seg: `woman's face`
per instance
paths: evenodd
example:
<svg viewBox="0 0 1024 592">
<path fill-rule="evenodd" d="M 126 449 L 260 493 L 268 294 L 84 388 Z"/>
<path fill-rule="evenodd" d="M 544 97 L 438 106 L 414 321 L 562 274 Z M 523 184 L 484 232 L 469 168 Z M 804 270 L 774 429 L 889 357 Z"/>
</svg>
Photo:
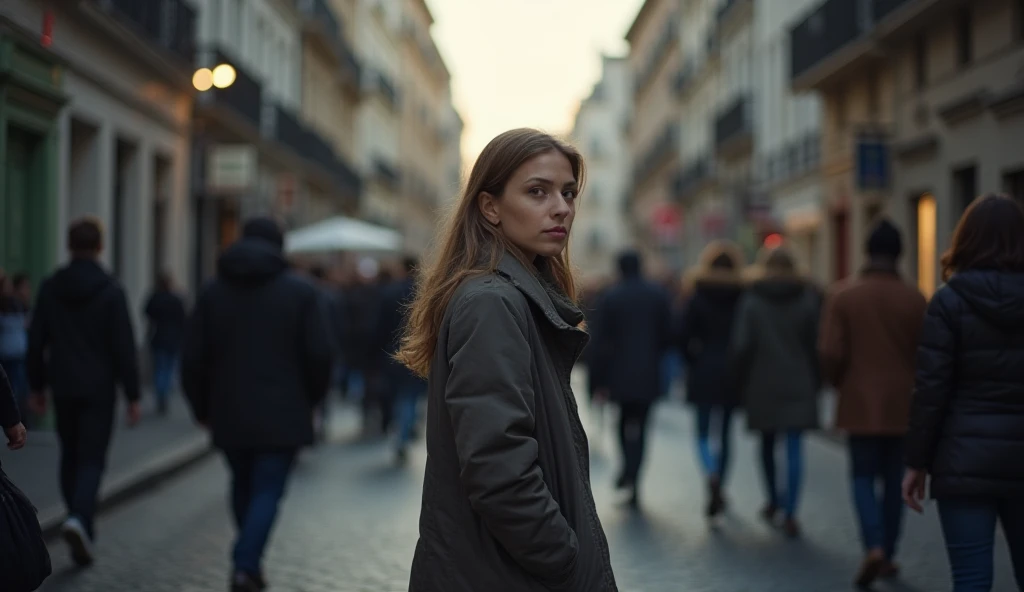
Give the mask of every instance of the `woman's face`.
<svg viewBox="0 0 1024 592">
<path fill-rule="evenodd" d="M 557 150 L 552 150 L 536 156 L 522 164 L 508 180 L 502 196 L 498 197 L 485 193 L 480 194 L 479 205 L 484 216 L 490 223 L 495 224 L 508 240 L 518 247 L 529 257 L 559 255 L 566 246 L 574 217 L 578 185 L 567 157 Z"/>
</svg>

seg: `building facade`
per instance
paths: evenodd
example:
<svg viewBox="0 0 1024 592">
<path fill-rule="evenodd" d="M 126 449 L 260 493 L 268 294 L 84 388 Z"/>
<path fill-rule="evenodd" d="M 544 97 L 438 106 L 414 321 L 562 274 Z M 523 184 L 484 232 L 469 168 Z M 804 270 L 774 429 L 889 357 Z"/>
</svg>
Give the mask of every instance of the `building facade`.
<svg viewBox="0 0 1024 592">
<path fill-rule="evenodd" d="M 871 220 L 884 213 L 901 225 L 909 238 L 904 267 L 927 295 L 939 284 L 938 260 L 964 207 L 979 193 L 1006 190 L 1020 195 L 1024 157 L 1019 149 L 1024 101 L 1024 6 L 1017 0 L 981 0 L 973 2 L 937 2 L 926 0 L 876 0 L 872 2 L 829 0 L 816 6 L 791 32 L 792 85 L 796 90 L 818 90 L 824 105 L 822 147 L 825 193 L 835 234 L 836 277 L 842 277 L 863 263 L 862 242 Z"/>
<path fill-rule="evenodd" d="M 191 82 L 196 20 L 195 5 L 185 0 L 155 0 L 144 5 L 128 1 L 42 3 L 32 0 L 10 0 L 0 8 L 0 61 L 5 69 L 3 100 L 0 104 L 0 158 L 3 162 L 0 198 L 0 265 L 9 271 L 28 270 L 36 283 L 66 257 L 65 230 L 71 219 L 87 215 L 98 217 L 107 231 L 103 262 L 125 286 L 140 338 L 145 326 L 141 321 L 141 308 L 160 271 L 168 271 L 187 287 L 192 263 L 185 248 L 190 230 L 188 190 L 190 131 L 193 104 Z"/>
<path fill-rule="evenodd" d="M 587 177 L 586 186 L 579 202 L 573 227 L 571 250 L 574 262 L 584 280 L 615 277 L 616 272 L 615 261 L 618 253 L 633 245 L 631 226 L 628 219 L 632 164 L 625 124 L 631 112 L 633 95 L 628 61 L 624 58 L 604 56 L 602 60 L 602 76 L 590 95 L 581 104 L 576 116 L 571 138 L 586 157 Z"/>
</svg>

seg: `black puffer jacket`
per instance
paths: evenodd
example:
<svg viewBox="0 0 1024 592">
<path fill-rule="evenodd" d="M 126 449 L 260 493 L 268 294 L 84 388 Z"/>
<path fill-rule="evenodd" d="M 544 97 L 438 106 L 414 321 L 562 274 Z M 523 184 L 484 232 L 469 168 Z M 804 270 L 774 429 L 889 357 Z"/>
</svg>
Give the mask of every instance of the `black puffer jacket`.
<svg viewBox="0 0 1024 592">
<path fill-rule="evenodd" d="M 1020 499 L 1024 494 L 1024 391 L 1024 275 L 979 270 L 957 274 L 935 294 L 928 308 L 917 356 L 916 386 L 908 434 L 906 459 L 909 467 L 928 470 L 932 476 L 931 494 L 936 498 L 960 496 L 994 496 Z"/>
<path fill-rule="evenodd" d="M 182 364 L 182 384 L 197 420 L 209 424 L 215 445 L 221 448 L 292 449 L 313 443 L 312 411 L 327 393 L 332 365 L 332 349 L 326 305 L 317 287 L 287 270 L 287 264 L 279 248 L 258 239 L 243 239 L 227 249 L 218 262 L 218 277 L 202 291 L 187 329 Z"/>
</svg>

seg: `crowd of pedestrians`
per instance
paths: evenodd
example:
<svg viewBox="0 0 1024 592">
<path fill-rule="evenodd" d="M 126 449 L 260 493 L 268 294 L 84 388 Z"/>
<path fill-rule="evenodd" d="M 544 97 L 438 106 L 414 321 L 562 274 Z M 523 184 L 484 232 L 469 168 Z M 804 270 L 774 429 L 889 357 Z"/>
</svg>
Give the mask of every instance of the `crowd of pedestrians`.
<svg viewBox="0 0 1024 592">
<path fill-rule="evenodd" d="M 860 587 L 900 575 L 897 554 L 905 505 L 919 511 L 928 486 L 937 502 L 956 592 L 989 591 L 997 522 L 1007 537 L 1017 580 L 1024 584 L 1024 374 L 1024 207 L 1010 196 L 984 195 L 967 207 L 942 262 L 945 282 L 929 301 L 901 276 L 902 237 L 888 220 L 878 221 L 864 243 L 868 262 L 858 273 L 823 290 L 803 274 L 786 244 L 759 250 L 750 266 L 738 245 L 719 240 L 706 246 L 698 266 L 669 287 L 647 279 L 639 252 L 622 253 L 616 282 L 578 292 L 566 246 L 586 174 L 577 149 L 543 133 L 522 128 L 499 135 L 483 150 L 440 235 L 438 254 L 422 272 L 413 258 L 394 268 L 365 260 L 353 268 L 313 267 L 302 274 L 284 253 L 283 228 L 271 218 L 252 218 L 218 260 L 216 277 L 202 288 L 190 310 L 169 275 L 161 275 L 144 308 L 157 414 L 166 414 L 177 374 L 194 419 L 208 431 L 231 471 L 230 508 L 236 529 L 229 590 L 253 592 L 267 588 L 262 559 L 299 452 L 322 438 L 332 387 L 362 408 L 364 438 L 394 433 L 395 459 L 402 464 L 419 429 L 420 401 L 425 398 L 426 462 L 420 528 L 410 578 L 410 591 L 547 590 L 617 591 L 608 545 L 590 486 L 590 450 L 569 378 L 578 361 L 584 363 L 594 409 L 615 406 L 623 461 L 615 483 L 629 507 L 639 510 L 649 421 L 681 364 L 685 369 L 686 399 L 693 408 L 698 463 L 707 487 L 706 516 L 713 521 L 731 508 L 727 494 L 733 421 L 740 413 L 759 443 L 765 498 L 759 515 L 793 539 L 801 535 L 800 510 L 806 434 L 821 427 L 821 393 L 830 385 L 839 395 L 834 427 L 846 434 L 851 494 L 865 553 L 853 581 Z M 131 426 L 140 419 L 143 388 L 129 303 L 121 286 L 99 263 L 105 239 L 97 221 L 83 217 L 67 230 L 70 261 L 42 283 L 33 303 L 28 277 L 0 278 L 0 423 L 13 450 L 24 446 L 32 421 L 53 415 L 60 448 L 60 488 L 68 514 L 61 531 L 78 565 L 93 563 L 97 500 L 121 391 Z"/>
</svg>

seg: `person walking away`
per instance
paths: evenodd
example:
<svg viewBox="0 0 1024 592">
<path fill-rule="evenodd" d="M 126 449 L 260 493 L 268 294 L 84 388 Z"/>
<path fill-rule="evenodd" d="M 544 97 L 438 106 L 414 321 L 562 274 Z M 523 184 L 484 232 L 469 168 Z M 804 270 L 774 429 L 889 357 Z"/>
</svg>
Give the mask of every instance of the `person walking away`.
<svg viewBox="0 0 1024 592">
<path fill-rule="evenodd" d="M 484 148 L 472 169 L 463 194 L 439 237 L 440 252 L 433 267 L 424 272 L 398 358 L 428 382 L 427 456 L 418 542 L 411 571 L 410 592 L 475 592 L 489 590 L 597 592 L 617 591 L 606 541 L 591 490 L 588 445 L 569 375 L 588 336 L 580 327 L 584 317 L 575 302 L 575 284 L 566 247 L 586 171 L 578 150 L 542 132 L 519 128 L 499 135 Z"/>
<path fill-rule="evenodd" d="M 417 260 L 409 257 L 403 260 L 401 274 L 382 290 L 378 321 L 377 336 L 385 341 L 380 348 L 385 357 L 381 364 L 382 379 L 388 394 L 384 399 L 394 401 L 394 416 L 397 420 L 396 459 L 400 464 L 405 462 L 408 445 L 412 438 L 417 418 L 418 404 L 426 389 L 426 383 L 395 358 L 400 348 L 400 340 L 406 321 L 407 309 L 414 297 Z"/>
<path fill-rule="evenodd" d="M 986 592 L 992 589 L 994 541 L 997 521 L 1005 534 L 1018 587 L 1024 588 L 1024 434 L 1024 211 L 1018 202 L 1005 195 L 986 195 L 975 200 L 965 211 L 954 232 L 951 247 L 942 258 L 944 285 L 935 292 L 928 306 L 917 353 L 916 378 L 906 445 L 906 473 L 903 485 L 904 500 L 914 510 L 921 513 L 927 478 L 931 476 L 930 493 L 936 501 L 951 567 L 954 592 Z"/>
<path fill-rule="evenodd" d="M 628 504 L 635 508 L 639 503 L 638 484 L 645 451 L 646 432 L 652 405 L 662 392 L 662 359 L 671 342 L 671 310 L 669 297 L 661 287 L 643 278 L 641 257 L 636 252 L 626 252 L 619 256 L 620 282 L 610 288 L 601 301 L 597 315 L 598 332 L 594 334 L 595 352 L 604 370 L 601 374 L 601 396 L 617 404 L 620 410 L 619 433 L 624 462 L 615 486 L 629 491 Z"/>
<path fill-rule="evenodd" d="M 691 275 L 693 295 L 685 306 L 677 333 L 677 342 L 687 364 L 687 400 L 696 410 L 696 426 L 698 457 L 706 479 L 709 493 L 706 516 L 713 519 L 724 511 L 728 505 L 722 489 L 729 464 L 731 417 L 739 401 L 739 392 L 729 365 L 730 344 L 738 304 L 743 293 L 742 269 L 744 264 L 742 252 L 736 244 L 718 240 L 708 245 L 701 254 L 701 264 Z M 718 434 L 716 451 L 711 448 L 711 423 L 716 425 Z"/>
<path fill-rule="evenodd" d="M 24 291 L 23 283 L 27 283 L 27 276 L 18 273 L 10 285 L 11 290 L 7 289 L 6 280 L 0 276 L 0 363 L 5 369 L 23 422 L 30 427 L 29 416 L 29 389 L 26 366 L 28 346 L 29 307 L 18 292 L 19 283 Z"/>
<path fill-rule="evenodd" d="M 27 431 L 21 419 L 16 399 L 4 367 L 0 364 L 0 426 L 3 430 L 8 442 L 8 450 L 17 450 L 23 448 L 27 440 Z"/>
<path fill-rule="evenodd" d="M 805 431 L 817 428 L 819 420 L 818 401 L 820 378 L 817 344 L 820 300 L 812 286 L 797 273 L 794 258 L 784 246 L 774 249 L 763 249 L 758 257 L 757 276 L 741 299 L 735 321 L 732 342 L 735 370 L 750 429 L 761 434 L 761 461 L 767 500 L 761 516 L 773 524 L 780 508 L 784 514 L 783 530 L 791 539 L 800 535 L 797 515 L 799 498 L 803 475 L 803 435 Z M 787 472 L 785 496 L 780 496 L 776 479 L 776 446 L 779 434 L 784 437 Z"/>
<path fill-rule="evenodd" d="M 903 440 L 906 432 L 914 377 L 914 359 L 927 302 L 917 288 L 904 281 L 896 268 L 903 246 L 899 230 L 889 220 L 881 220 L 872 230 L 866 244 L 868 263 L 855 279 L 837 284 L 827 296 L 820 329 L 819 352 L 825 379 L 836 387 L 839 396 L 835 427 L 847 435 L 853 497 L 865 553 L 865 557 L 855 579 L 855 585 L 868 588 L 876 578 L 895 576 L 899 571 L 894 561 L 901 528 L 903 506 L 900 489 L 903 471 Z M 876 493 L 880 484 L 881 501 Z"/>
<path fill-rule="evenodd" d="M 231 472 L 231 505 L 237 531 L 233 552 L 232 592 L 255 592 L 265 586 L 261 562 L 298 450 L 313 443 L 313 411 L 329 389 L 332 355 L 328 318 L 318 286 L 290 271 L 282 252 L 283 234 L 276 222 L 265 217 L 246 221 L 242 237 L 219 257 L 217 277 L 202 291 L 187 326 L 181 372 L 182 384 L 196 421 L 210 429 L 213 444 L 223 452 Z"/>
<path fill-rule="evenodd" d="M 149 323 L 149 337 L 153 371 L 153 377 L 158 413 L 165 416 L 168 411 L 168 402 L 179 362 L 186 318 L 184 299 L 174 291 L 173 279 L 168 272 L 162 272 L 158 277 L 156 289 L 147 301 L 144 311 Z"/>
<path fill-rule="evenodd" d="M 60 488 L 68 513 L 61 532 L 77 565 L 86 566 L 94 561 L 92 545 L 96 538 L 94 521 L 98 495 L 114 426 L 117 386 L 121 386 L 128 403 L 127 423 L 133 427 L 140 419 L 140 389 L 135 338 L 125 290 L 98 262 L 103 246 L 102 223 L 88 216 L 74 222 L 69 227 L 67 238 L 71 261 L 45 281 L 40 287 L 30 326 L 27 365 L 33 405 L 38 413 L 43 415 L 47 404 L 45 389 L 49 388 L 53 396 L 57 435 L 60 443 Z"/>
</svg>

